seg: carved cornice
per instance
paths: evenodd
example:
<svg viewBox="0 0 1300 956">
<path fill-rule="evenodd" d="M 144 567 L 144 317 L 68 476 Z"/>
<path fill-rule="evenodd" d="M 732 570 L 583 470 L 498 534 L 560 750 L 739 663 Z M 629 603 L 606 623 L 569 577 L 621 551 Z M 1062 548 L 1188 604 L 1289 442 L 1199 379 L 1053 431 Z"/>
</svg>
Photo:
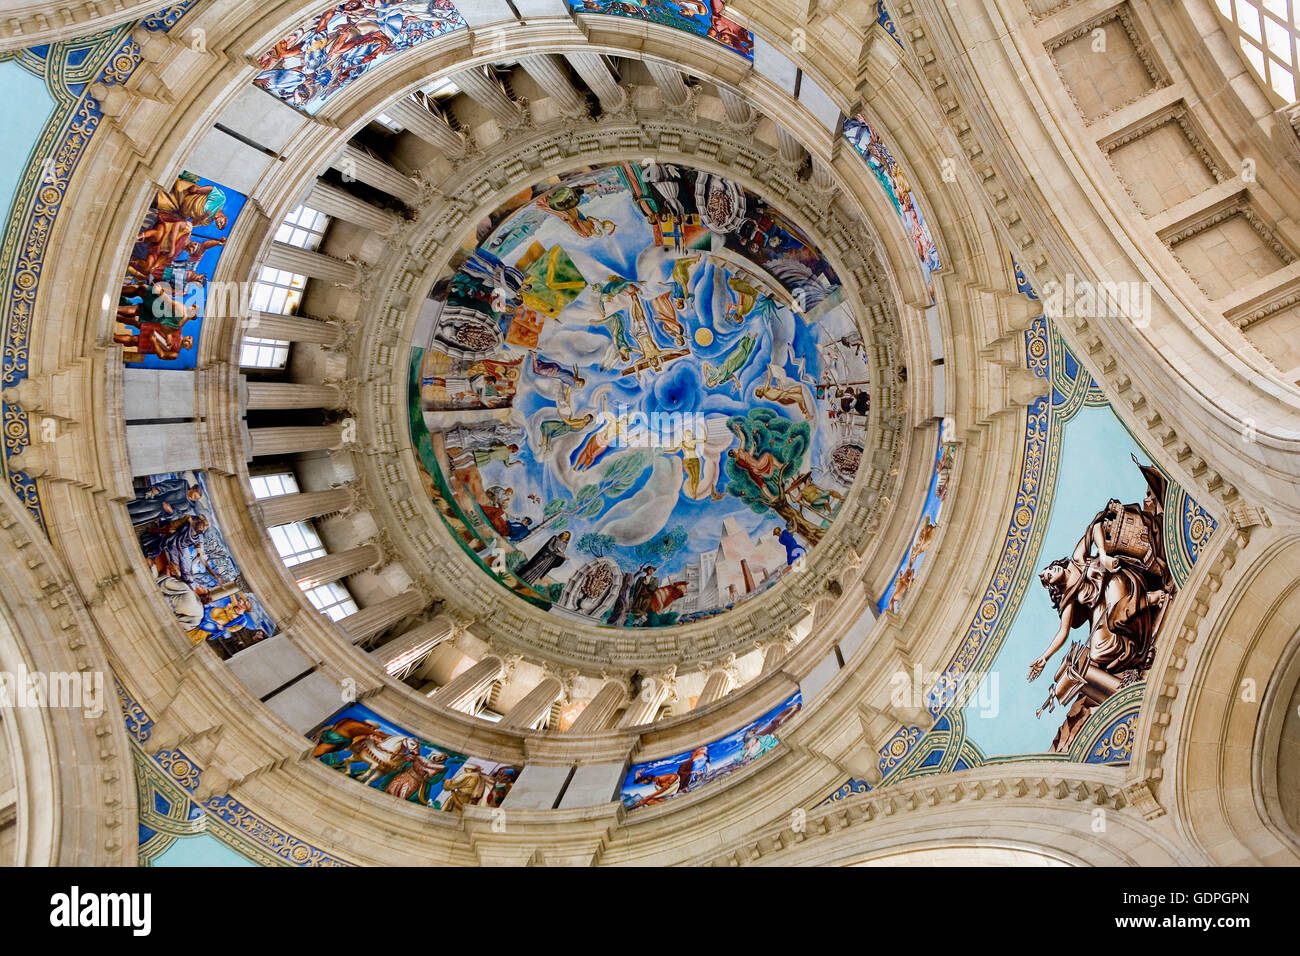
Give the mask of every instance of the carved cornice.
<svg viewBox="0 0 1300 956">
<path fill-rule="evenodd" d="M 1013 774 L 992 778 L 960 774 L 881 789 L 830 803 L 818 808 L 788 815 L 784 820 L 755 831 L 721 849 L 689 861 L 696 866 L 734 866 L 781 862 L 783 852 L 796 846 L 831 839 L 845 842 L 845 831 L 866 828 L 893 817 L 912 813 L 924 818 L 933 808 L 976 801 L 982 805 L 992 803 L 1034 803 L 1050 801 L 1071 801 L 1110 811 L 1123 811 L 1131 802 L 1123 786 L 1066 774 Z"/>
</svg>

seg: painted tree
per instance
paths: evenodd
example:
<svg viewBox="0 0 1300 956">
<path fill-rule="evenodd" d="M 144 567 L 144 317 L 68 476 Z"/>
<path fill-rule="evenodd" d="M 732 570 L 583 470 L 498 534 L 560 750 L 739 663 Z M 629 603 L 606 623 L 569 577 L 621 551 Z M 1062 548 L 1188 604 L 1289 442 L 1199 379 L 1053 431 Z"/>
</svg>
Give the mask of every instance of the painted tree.
<svg viewBox="0 0 1300 956">
<path fill-rule="evenodd" d="M 664 566 L 685 547 L 688 534 L 685 526 L 677 525 L 665 533 L 637 546 L 633 552 L 638 565 L 650 564 L 659 567 Z"/>
<path fill-rule="evenodd" d="M 647 465 L 646 452 L 637 452 L 617 457 L 605 468 L 598 483 L 581 486 L 571 499 L 556 498 L 548 502 L 544 508 L 542 520 L 529 532 L 529 537 L 548 526 L 554 531 L 564 530 L 572 520 L 580 518 L 596 518 L 610 506 L 606 496 L 617 498 L 632 487 Z"/>
<path fill-rule="evenodd" d="M 751 409 L 746 416 L 731 416 L 727 426 L 740 438 L 740 447 L 729 454 L 725 462 L 725 473 L 728 480 L 727 492 L 741 499 L 757 514 L 774 512 L 811 544 L 817 543 L 823 530 L 805 519 L 787 497 L 787 491 L 798 475 L 799 468 L 811 444 L 811 425 L 807 422 L 787 419 L 774 410 L 760 407 Z"/>
<path fill-rule="evenodd" d="M 587 532 L 578 539 L 577 550 L 594 558 L 602 558 L 616 546 L 616 539 L 611 535 L 594 532 Z"/>
</svg>

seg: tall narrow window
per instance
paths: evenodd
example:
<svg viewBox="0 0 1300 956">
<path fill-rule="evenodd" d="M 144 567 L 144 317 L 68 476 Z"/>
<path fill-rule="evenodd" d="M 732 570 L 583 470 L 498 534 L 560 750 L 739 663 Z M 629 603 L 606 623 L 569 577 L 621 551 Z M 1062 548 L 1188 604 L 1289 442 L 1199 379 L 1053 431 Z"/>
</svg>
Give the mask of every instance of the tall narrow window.
<svg viewBox="0 0 1300 956">
<path fill-rule="evenodd" d="M 1289 105 L 1297 99 L 1296 77 L 1300 70 L 1300 59 L 1297 55 L 1297 26 L 1295 0 L 1216 0 L 1216 5 L 1221 15 L 1233 24 L 1242 53 L 1266 86 Z"/>
<path fill-rule="evenodd" d="M 270 537 L 285 565 L 290 567 L 308 560 L 326 555 L 327 551 L 315 529 L 306 520 L 289 524 L 276 526 L 269 529 Z"/>
<path fill-rule="evenodd" d="M 358 608 L 346 587 L 339 582 L 330 582 L 314 588 L 303 590 L 317 610 L 335 622 L 356 612 Z"/>
<path fill-rule="evenodd" d="M 250 482 L 256 499 L 260 499 L 299 492 L 300 488 L 293 473 L 288 471 L 272 474 L 252 476 Z"/>
<path fill-rule="evenodd" d="M 312 251 L 318 250 L 323 240 L 325 232 L 330 220 L 326 215 L 305 205 L 299 205 L 284 219 L 275 236 L 277 241 Z"/>
</svg>

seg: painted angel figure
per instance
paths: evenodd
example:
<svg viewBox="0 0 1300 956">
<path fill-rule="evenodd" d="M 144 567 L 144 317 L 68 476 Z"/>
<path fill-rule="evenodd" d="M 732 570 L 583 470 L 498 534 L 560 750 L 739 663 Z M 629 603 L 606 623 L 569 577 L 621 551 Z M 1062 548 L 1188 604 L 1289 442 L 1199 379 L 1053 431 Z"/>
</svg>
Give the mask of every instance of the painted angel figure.
<svg viewBox="0 0 1300 956">
<path fill-rule="evenodd" d="M 1177 591 L 1167 564 L 1162 533 L 1165 480 L 1155 468 L 1139 465 L 1149 485 L 1144 504 L 1124 504 L 1112 498 L 1089 524 L 1070 557 L 1052 561 L 1038 576 L 1061 620 L 1044 653 L 1030 664 L 1028 679 L 1033 682 L 1064 645 L 1071 630 L 1087 626 L 1088 638 L 1072 645 L 1055 676 L 1053 688 L 1038 713 L 1053 710 L 1058 703 L 1071 708 L 1053 744 L 1053 752 L 1066 752 L 1080 726 L 1095 707 L 1126 685 L 1139 681 L 1150 666 L 1168 600 Z"/>
</svg>

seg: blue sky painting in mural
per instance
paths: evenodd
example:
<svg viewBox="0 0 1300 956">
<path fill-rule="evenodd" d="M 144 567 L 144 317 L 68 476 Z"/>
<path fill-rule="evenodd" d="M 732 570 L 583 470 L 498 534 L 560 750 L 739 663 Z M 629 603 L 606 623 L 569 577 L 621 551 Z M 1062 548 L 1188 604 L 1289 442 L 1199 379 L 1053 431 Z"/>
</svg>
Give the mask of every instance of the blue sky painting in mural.
<svg viewBox="0 0 1300 956">
<path fill-rule="evenodd" d="M 156 189 L 134 246 L 118 299 L 114 341 L 124 346 L 123 357 L 125 368 L 194 369 L 205 313 L 219 298 L 211 282 L 227 241 L 247 199 L 228 187 L 184 171 L 168 189 Z"/>
<path fill-rule="evenodd" d="M 316 114 L 332 96 L 379 64 L 422 43 L 466 26 L 465 21 L 450 0 L 356 0 L 330 8 L 301 24 L 258 58 L 262 71 L 253 80 L 257 86 L 309 114 Z"/>
<path fill-rule="evenodd" d="M 796 693 L 760 717 L 721 739 L 694 749 L 657 760 L 633 765 L 626 775 L 620 797 L 628 809 L 653 806 L 685 793 L 692 792 L 747 765 L 772 751 L 779 743 L 779 729 L 802 709 L 801 693 Z"/>
<path fill-rule="evenodd" d="M 353 703 L 339 711 L 311 736 L 316 745 L 313 755 L 322 763 L 362 783 L 396 797 L 448 812 L 458 812 L 466 806 L 499 807 L 523 768 L 468 755 L 428 742 L 388 722 L 362 704 Z"/>
<path fill-rule="evenodd" d="M 947 491 L 950 474 L 955 460 L 956 446 L 952 444 L 940 444 L 936 453 L 935 465 L 917 528 L 892 578 L 876 605 L 877 615 L 887 610 L 896 613 L 901 610 L 904 597 L 919 572 L 932 539 L 937 530 L 940 516 Z"/>
<path fill-rule="evenodd" d="M 14 62 L 0 63 L 0 128 L 5 129 L 5 136 L 0 139 L 0 212 L 8 214 L 14 195 L 31 155 L 32 147 L 49 117 L 54 105 L 44 81 Z"/>
<path fill-rule="evenodd" d="M 568 0 L 570 8 L 577 13 L 612 15 L 638 19 L 689 32 L 715 41 L 748 59 L 753 59 L 753 34 L 724 14 L 727 4 L 722 0 L 624 0 Z"/>
<path fill-rule="evenodd" d="M 1044 651 L 1061 620 L 1036 574 L 1054 559 L 1069 557 L 1093 517 L 1113 498 L 1125 503 L 1142 502 L 1147 490 L 1145 478 L 1129 456 L 1135 456 L 1143 465 L 1152 461 L 1107 405 L 1081 408 L 1063 427 L 1061 456 L 1056 487 L 1051 499 L 1051 516 L 1041 547 L 1032 564 L 1032 574 L 1010 630 L 984 680 L 997 680 L 997 693 L 977 694 L 965 710 L 967 734 L 987 756 L 1012 755 L 1047 752 L 1064 715 L 1060 707 L 1035 719 L 1035 712 L 1043 703 L 1063 655 L 1057 654 L 1037 681 L 1026 681 L 1029 665 Z M 1070 640 L 1088 639 L 1086 627 L 1074 630 Z"/>
<path fill-rule="evenodd" d="M 210 498 L 207 481 L 203 473 L 187 471 L 153 475 L 135 479 L 136 498 L 126 506 L 158 590 L 193 643 L 207 641 L 226 658 L 277 632 L 274 620 L 248 586 L 229 549 Z"/>
<path fill-rule="evenodd" d="M 843 126 L 843 135 L 865 161 L 889 199 L 900 219 L 913 251 L 921 266 L 927 285 L 931 285 L 931 274 L 942 267 L 938 251 L 915 192 L 910 181 L 877 130 L 870 125 L 864 116 L 860 114 L 846 120 Z"/>
<path fill-rule="evenodd" d="M 825 535 L 850 488 L 861 457 L 869 408 L 870 373 L 861 338 L 831 266 L 777 210 L 722 177 L 679 166 L 623 163 L 569 177 L 497 222 L 434 291 L 436 316 L 427 346 L 416 353 L 420 409 L 411 415 L 416 445 L 449 526 L 504 585 L 537 606 L 612 627 L 666 626 L 716 614 L 770 587 Z"/>
</svg>

